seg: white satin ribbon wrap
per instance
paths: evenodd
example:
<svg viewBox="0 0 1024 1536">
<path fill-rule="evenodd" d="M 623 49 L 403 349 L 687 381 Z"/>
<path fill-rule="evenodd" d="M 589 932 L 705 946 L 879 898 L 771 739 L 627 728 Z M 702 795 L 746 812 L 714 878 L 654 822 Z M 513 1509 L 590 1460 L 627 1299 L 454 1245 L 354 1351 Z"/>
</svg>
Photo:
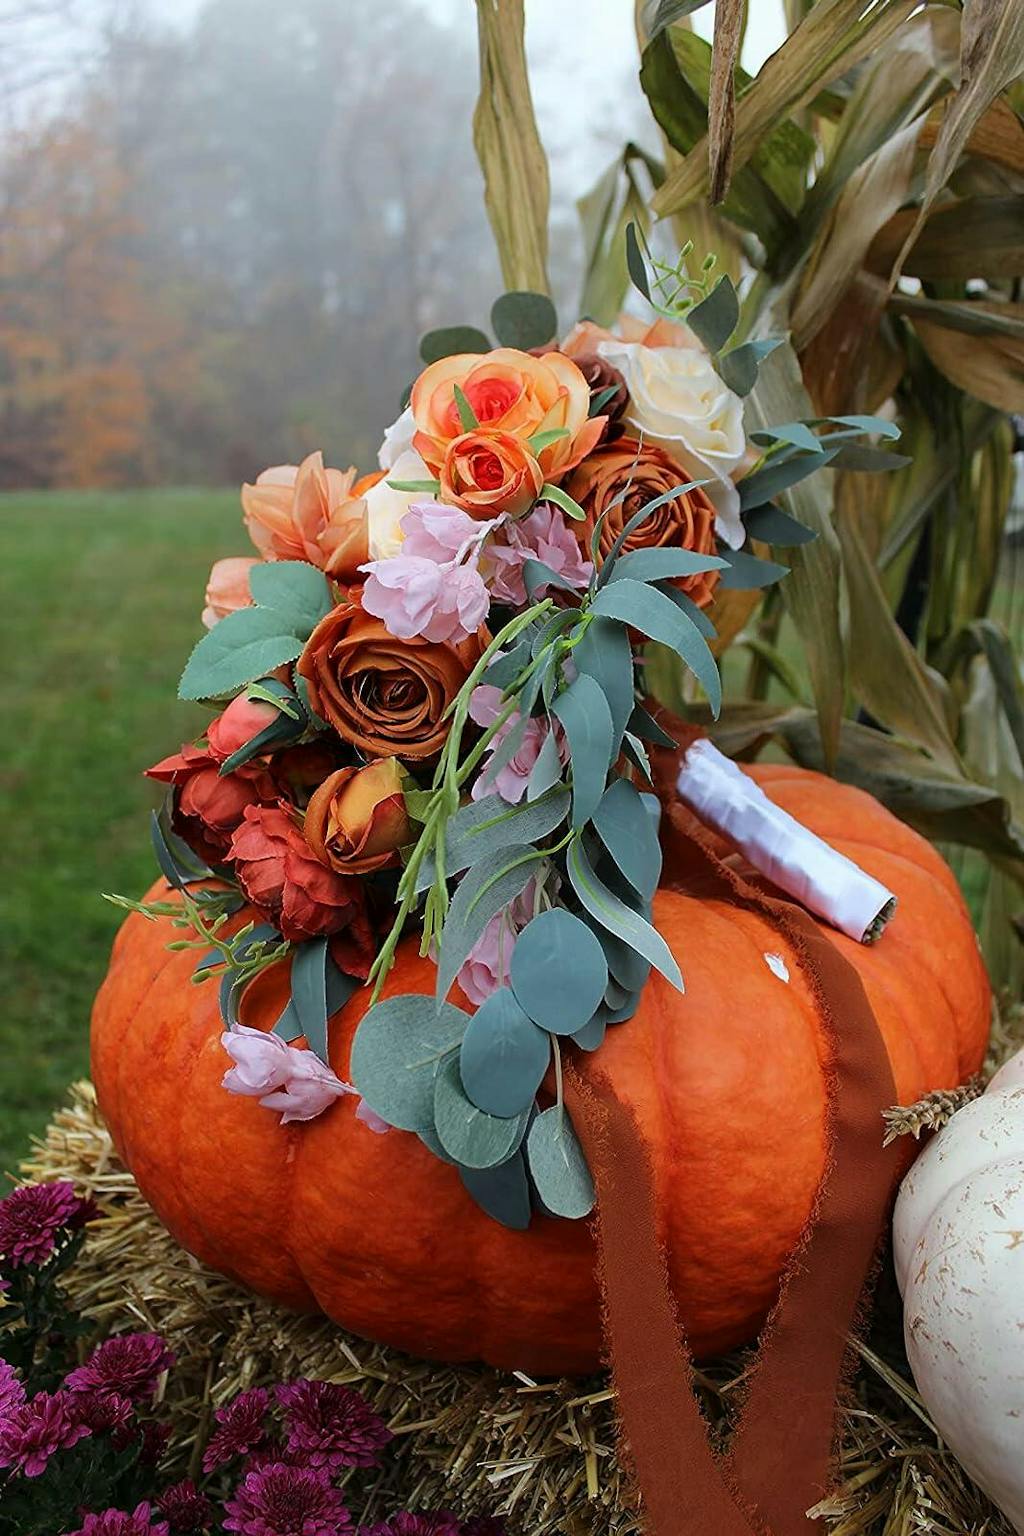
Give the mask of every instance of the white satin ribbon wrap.
<svg viewBox="0 0 1024 1536">
<path fill-rule="evenodd" d="M 706 739 L 695 742 L 684 759 L 677 786 L 681 799 L 710 827 L 723 835 L 740 850 L 751 865 L 781 890 L 857 942 L 874 942 L 895 910 L 896 898 L 888 889 L 795 820 L 790 814 L 776 806 L 758 785 Z"/>
</svg>

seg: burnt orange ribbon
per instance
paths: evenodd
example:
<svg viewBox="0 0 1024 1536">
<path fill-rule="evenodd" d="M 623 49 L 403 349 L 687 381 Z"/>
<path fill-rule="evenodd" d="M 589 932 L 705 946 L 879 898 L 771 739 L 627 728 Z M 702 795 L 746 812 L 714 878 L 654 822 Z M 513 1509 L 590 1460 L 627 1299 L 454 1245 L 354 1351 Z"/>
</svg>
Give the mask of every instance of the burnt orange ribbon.
<svg viewBox="0 0 1024 1536">
<path fill-rule="evenodd" d="M 618 1396 L 620 1422 L 642 1499 L 647 1536 L 820 1536 L 820 1524 L 806 1514 L 829 1490 L 849 1335 L 856 1326 L 900 1166 L 900 1150 L 882 1147 L 880 1110 L 896 1098 L 889 1060 L 875 1017 L 856 970 L 801 908 L 759 891 L 719 859 L 706 835 L 680 805 L 672 803 L 674 772 L 664 794 L 665 884 L 723 899 L 767 917 L 790 943 L 816 996 L 832 1050 L 829 1159 L 814 1211 L 782 1281 L 779 1301 L 762 1334 L 746 1398 L 726 1456 L 716 1456 L 691 1385 L 692 1360 L 679 1323 L 657 1227 L 653 1176 L 640 1126 L 600 1068 L 600 1056 L 567 1072 L 567 1101 L 594 1175 L 607 1354 Z"/>
</svg>

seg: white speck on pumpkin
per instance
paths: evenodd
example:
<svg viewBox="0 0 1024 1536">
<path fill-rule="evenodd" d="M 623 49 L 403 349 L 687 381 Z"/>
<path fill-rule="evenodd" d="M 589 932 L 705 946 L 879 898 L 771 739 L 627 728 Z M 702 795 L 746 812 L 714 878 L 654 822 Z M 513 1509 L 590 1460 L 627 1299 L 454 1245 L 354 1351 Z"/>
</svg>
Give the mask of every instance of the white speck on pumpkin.
<svg viewBox="0 0 1024 1536">
<path fill-rule="evenodd" d="M 784 982 L 788 984 L 790 975 L 788 967 L 782 955 L 775 953 L 764 952 L 764 960 L 774 975 Z"/>
</svg>

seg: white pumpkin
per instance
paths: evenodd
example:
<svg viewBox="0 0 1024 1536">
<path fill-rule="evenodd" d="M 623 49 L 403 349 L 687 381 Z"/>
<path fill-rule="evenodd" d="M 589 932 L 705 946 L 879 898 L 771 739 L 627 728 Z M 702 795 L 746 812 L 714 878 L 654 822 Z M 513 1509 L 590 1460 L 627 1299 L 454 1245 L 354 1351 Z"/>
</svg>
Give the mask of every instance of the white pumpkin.
<svg viewBox="0 0 1024 1536">
<path fill-rule="evenodd" d="M 967 1471 L 1024 1536 L 1024 1050 L 997 1072 L 984 1095 L 959 1110 L 923 1151 L 902 1185 L 894 1216 L 894 1253 L 898 1283 L 904 1299 L 906 1348 L 917 1386 L 940 1434 Z"/>
</svg>

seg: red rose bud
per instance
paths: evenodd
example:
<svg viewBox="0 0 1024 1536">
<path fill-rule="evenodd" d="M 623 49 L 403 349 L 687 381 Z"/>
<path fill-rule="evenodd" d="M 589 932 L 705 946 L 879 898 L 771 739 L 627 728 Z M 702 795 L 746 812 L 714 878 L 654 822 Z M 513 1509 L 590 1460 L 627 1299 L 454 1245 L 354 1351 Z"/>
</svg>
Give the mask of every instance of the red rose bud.
<svg viewBox="0 0 1024 1536">
<path fill-rule="evenodd" d="M 244 693 L 233 700 L 211 724 L 206 732 L 211 754 L 221 763 L 243 747 L 279 718 L 280 712 L 275 706 L 264 700 L 250 698 Z"/>
</svg>

